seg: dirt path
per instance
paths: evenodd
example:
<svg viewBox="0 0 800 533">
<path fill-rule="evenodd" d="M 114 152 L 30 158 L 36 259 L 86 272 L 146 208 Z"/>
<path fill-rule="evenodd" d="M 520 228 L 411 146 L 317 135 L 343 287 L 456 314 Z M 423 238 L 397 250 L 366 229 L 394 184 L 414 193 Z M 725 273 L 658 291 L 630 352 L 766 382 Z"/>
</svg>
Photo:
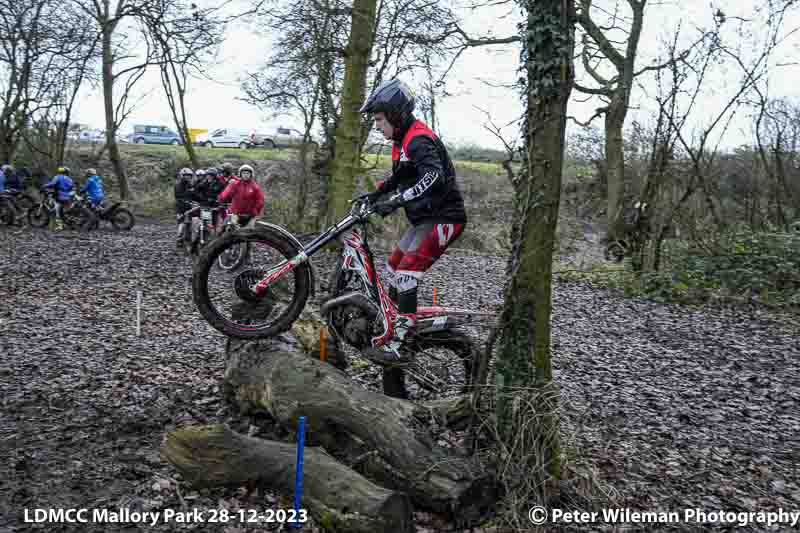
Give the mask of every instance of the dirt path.
<svg viewBox="0 0 800 533">
<path fill-rule="evenodd" d="M 277 504 L 271 496 L 223 489 L 194 493 L 174 483 L 175 474 L 157 455 L 163 433 L 181 424 L 227 422 L 240 431 L 261 434 L 269 421 L 238 417 L 221 403 L 218 385 L 223 369 L 223 337 L 202 320 L 191 301 L 189 262 L 174 250 L 172 225 L 142 224 L 129 233 L 96 232 L 83 237 L 67 231 L 57 236 L 45 231 L 0 229 L 0 399 L 0 456 L 8 459 L 0 463 L 0 531 L 28 531 L 37 525 L 21 523 L 23 508 L 127 506 L 141 510 L 179 509 L 182 503 L 213 508 L 267 508 Z M 798 331 L 755 309 L 695 309 L 622 298 L 584 284 L 556 284 L 553 345 L 556 377 L 564 393 L 562 401 L 566 433 L 577 436 L 574 445 L 618 494 L 619 505 L 644 510 L 675 510 L 687 507 L 733 510 L 792 509 L 800 499 L 798 464 L 800 445 L 800 354 Z M 500 304 L 504 258 L 453 255 L 444 257 L 425 278 L 421 299 L 428 302 L 434 285 L 441 304 L 463 306 Z M 145 295 L 141 337 L 134 335 L 136 290 Z M 80 531 L 110 531 L 105 527 L 81 524 Z M 220 526 L 205 526 L 195 531 L 224 531 Z M 50 525 L 37 528 L 48 531 L 71 530 Z"/>
</svg>

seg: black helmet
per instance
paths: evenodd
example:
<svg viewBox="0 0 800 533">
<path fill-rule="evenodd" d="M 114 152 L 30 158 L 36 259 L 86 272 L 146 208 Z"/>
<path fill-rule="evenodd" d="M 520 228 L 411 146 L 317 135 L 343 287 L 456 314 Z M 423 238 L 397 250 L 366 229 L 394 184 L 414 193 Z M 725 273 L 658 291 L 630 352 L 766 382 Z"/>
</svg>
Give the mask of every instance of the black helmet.
<svg viewBox="0 0 800 533">
<path fill-rule="evenodd" d="M 234 171 L 234 168 L 232 164 L 227 162 L 222 165 L 222 171 L 224 175 L 229 177 L 229 176 L 233 175 Z"/>
<path fill-rule="evenodd" d="M 415 107 L 415 99 L 410 89 L 403 82 L 398 79 L 393 79 L 382 83 L 372 92 L 360 110 L 360 113 L 365 113 L 374 114 L 380 112 L 385 113 L 388 120 L 393 126 L 399 126 L 402 122 L 404 116 L 414 111 Z"/>
<path fill-rule="evenodd" d="M 206 175 L 208 176 L 217 177 L 219 173 L 217 169 L 213 167 L 209 167 L 211 168 L 206 169 Z"/>
</svg>

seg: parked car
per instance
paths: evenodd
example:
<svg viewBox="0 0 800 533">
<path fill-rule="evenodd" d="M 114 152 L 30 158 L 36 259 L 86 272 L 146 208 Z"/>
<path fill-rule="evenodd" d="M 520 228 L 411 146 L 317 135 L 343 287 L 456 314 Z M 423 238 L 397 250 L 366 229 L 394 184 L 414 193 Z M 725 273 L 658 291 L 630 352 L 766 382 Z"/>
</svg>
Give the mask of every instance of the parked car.
<svg viewBox="0 0 800 533">
<path fill-rule="evenodd" d="M 250 147 L 275 148 L 283 148 L 296 147 L 302 144 L 303 140 L 303 134 L 299 130 L 288 128 L 278 127 L 275 132 L 271 134 L 259 133 L 252 133 L 250 137 Z M 318 147 L 318 143 L 312 139 L 309 144 Z"/>
<path fill-rule="evenodd" d="M 205 146 L 206 148 L 223 147 L 229 147 L 248 148 L 250 144 L 250 136 L 248 130 L 233 128 L 222 128 L 214 130 L 207 134 L 202 134 L 198 136 L 197 140 L 194 144 L 200 146 Z"/>
<path fill-rule="evenodd" d="M 80 142 L 97 143 L 105 142 L 106 138 L 106 133 L 102 130 L 85 130 L 78 133 L 76 140 Z"/>
<path fill-rule="evenodd" d="M 181 144 L 181 140 L 178 134 L 166 126 L 148 125 L 134 125 L 134 132 L 126 136 L 129 141 L 138 144 L 169 144 L 176 145 Z"/>
</svg>

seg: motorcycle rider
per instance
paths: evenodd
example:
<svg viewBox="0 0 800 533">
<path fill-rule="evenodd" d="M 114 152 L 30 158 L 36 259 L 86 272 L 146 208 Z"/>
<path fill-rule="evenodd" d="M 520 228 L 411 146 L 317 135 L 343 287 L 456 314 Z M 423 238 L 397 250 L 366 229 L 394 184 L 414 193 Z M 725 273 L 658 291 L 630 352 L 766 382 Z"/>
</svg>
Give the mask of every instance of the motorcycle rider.
<svg viewBox="0 0 800 533">
<path fill-rule="evenodd" d="M 211 167 L 203 171 L 197 170 L 198 179 L 194 188 L 194 196 L 195 200 L 204 205 L 211 207 L 218 207 L 218 197 L 225 188 L 227 184 L 219 174 L 216 168 Z M 219 215 L 219 211 L 215 209 L 212 215 L 212 223 L 216 228 Z"/>
<path fill-rule="evenodd" d="M 238 180 L 239 177 L 234 174 L 234 167 L 230 162 L 225 162 L 222 166 L 222 178 L 226 185 L 230 184 L 231 180 Z"/>
<path fill-rule="evenodd" d="M 391 366 L 410 362 L 412 354 L 402 349 L 405 341 L 416 326 L 418 284 L 423 275 L 444 252 L 463 232 L 467 219 L 462 196 L 456 182 L 455 170 L 446 148 L 439 138 L 429 127 L 414 117 L 415 99 L 409 88 L 400 80 L 394 79 L 381 83 L 367 99 L 359 111 L 374 116 L 376 127 L 387 140 L 393 140 L 391 176 L 378 184 L 377 190 L 364 196 L 375 208 L 377 213 L 385 217 L 399 207 L 403 206 L 410 225 L 387 261 L 390 294 L 397 303 L 398 313 L 393 329 L 393 337 L 386 344 L 366 350 L 365 354 L 374 362 Z M 377 198 L 396 189 L 401 194 L 396 200 L 376 203 Z"/>
<path fill-rule="evenodd" d="M 188 168 L 182 168 L 177 177 L 174 189 L 175 201 L 175 207 L 176 215 L 180 215 L 185 213 L 191 209 L 191 201 L 193 197 L 193 182 L 194 174 L 192 170 Z M 188 221 L 184 218 L 179 219 L 177 235 L 177 245 L 182 246 L 184 226 Z"/>
<path fill-rule="evenodd" d="M 238 179 L 231 179 L 228 185 L 218 198 L 220 202 L 230 202 L 229 210 L 234 223 L 245 227 L 254 217 L 259 215 L 264 207 L 265 201 L 263 192 L 254 178 L 254 171 L 250 165 L 244 164 L 238 169 Z"/>
<path fill-rule="evenodd" d="M 59 230 L 63 229 L 63 204 L 67 204 L 68 208 L 75 195 L 74 183 L 70 176 L 71 171 L 68 167 L 62 166 L 57 169 L 57 174 L 47 183 L 42 188 L 42 190 L 52 189 L 55 193 L 56 211 L 55 230 Z"/>
<path fill-rule="evenodd" d="M 79 191 L 81 194 L 88 193 L 93 209 L 97 209 L 101 205 L 105 198 L 104 191 L 101 178 L 98 174 L 96 169 L 90 168 L 85 171 L 86 181 Z"/>
</svg>

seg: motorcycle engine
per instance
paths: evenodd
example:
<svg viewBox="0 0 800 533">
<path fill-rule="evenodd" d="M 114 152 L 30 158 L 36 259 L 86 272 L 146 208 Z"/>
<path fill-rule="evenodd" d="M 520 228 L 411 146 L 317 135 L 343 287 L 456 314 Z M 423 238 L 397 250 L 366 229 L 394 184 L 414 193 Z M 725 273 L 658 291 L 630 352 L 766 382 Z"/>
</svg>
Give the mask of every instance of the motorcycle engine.
<svg viewBox="0 0 800 533">
<path fill-rule="evenodd" d="M 364 311 L 360 308 L 354 305 L 344 305 L 333 310 L 332 313 L 333 325 L 344 337 L 347 343 L 359 350 L 369 345 L 371 336 L 372 322 Z"/>
</svg>

